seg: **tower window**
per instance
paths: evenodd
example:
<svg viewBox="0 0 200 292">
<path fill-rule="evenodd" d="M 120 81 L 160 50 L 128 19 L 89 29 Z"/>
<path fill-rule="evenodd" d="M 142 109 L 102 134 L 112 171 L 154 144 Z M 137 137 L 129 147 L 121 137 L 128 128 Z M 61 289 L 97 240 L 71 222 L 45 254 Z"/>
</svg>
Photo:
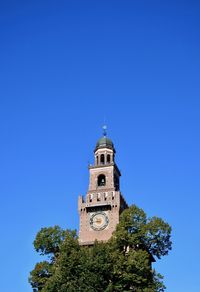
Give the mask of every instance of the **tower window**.
<svg viewBox="0 0 200 292">
<path fill-rule="evenodd" d="M 107 157 L 107 163 L 110 163 L 110 154 L 108 154 Z"/>
<path fill-rule="evenodd" d="M 106 179 L 105 175 L 102 174 L 98 176 L 98 186 L 105 186 L 106 184 Z"/>
<path fill-rule="evenodd" d="M 98 160 L 98 156 L 96 157 L 97 165 L 99 164 Z"/>
<path fill-rule="evenodd" d="M 105 162 L 104 154 L 101 154 L 100 159 L 101 164 L 104 164 Z"/>
</svg>

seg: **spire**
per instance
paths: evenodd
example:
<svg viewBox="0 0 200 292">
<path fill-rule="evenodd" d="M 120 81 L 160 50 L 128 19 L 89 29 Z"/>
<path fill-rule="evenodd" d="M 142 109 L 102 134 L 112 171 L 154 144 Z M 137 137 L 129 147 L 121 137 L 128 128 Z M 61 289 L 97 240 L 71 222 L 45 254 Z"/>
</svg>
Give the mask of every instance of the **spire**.
<svg viewBox="0 0 200 292">
<path fill-rule="evenodd" d="M 105 125 L 101 128 L 103 128 L 103 136 L 106 137 L 107 135 L 107 126 Z"/>
</svg>

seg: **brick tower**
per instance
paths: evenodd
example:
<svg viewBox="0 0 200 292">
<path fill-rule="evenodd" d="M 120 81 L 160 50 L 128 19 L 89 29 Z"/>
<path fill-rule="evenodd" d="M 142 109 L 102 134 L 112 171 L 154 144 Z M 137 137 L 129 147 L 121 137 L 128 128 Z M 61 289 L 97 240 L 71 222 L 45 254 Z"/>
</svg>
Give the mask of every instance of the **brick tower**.
<svg viewBox="0 0 200 292">
<path fill-rule="evenodd" d="M 89 166 L 89 187 L 85 199 L 81 196 L 79 196 L 78 207 L 80 218 L 79 241 L 80 245 L 92 245 L 95 240 L 102 241 L 107 241 L 111 236 L 119 221 L 119 216 L 122 211 L 127 208 L 127 204 L 120 191 L 120 178 L 121 174 L 115 162 L 115 149 L 113 143 L 106 135 L 106 129 L 104 126 L 104 132 L 103 137 L 98 140 L 94 152 L 95 164 Z"/>
</svg>

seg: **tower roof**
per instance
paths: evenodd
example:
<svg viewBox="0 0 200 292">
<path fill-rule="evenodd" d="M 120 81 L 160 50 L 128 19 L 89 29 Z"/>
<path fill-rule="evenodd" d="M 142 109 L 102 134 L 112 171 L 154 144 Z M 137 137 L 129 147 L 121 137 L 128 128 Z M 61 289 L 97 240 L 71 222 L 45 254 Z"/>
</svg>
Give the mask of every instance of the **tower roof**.
<svg viewBox="0 0 200 292">
<path fill-rule="evenodd" d="M 114 148 L 113 142 L 108 138 L 108 137 L 104 136 L 102 137 L 98 140 L 96 144 L 96 148 L 105 148 L 103 147 L 110 148 Z"/>
<path fill-rule="evenodd" d="M 98 149 L 103 148 L 107 148 L 111 149 L 115 152 L 114 144 L 113 144 L 112 140 L 107 137 L 107 131 L 106 133 L 107 127 L 108 126 L 103 126 L 103 137 L 102 137 L 97 141 L 96 146 L 94 151 L 95 153 Z"/>
</svg>

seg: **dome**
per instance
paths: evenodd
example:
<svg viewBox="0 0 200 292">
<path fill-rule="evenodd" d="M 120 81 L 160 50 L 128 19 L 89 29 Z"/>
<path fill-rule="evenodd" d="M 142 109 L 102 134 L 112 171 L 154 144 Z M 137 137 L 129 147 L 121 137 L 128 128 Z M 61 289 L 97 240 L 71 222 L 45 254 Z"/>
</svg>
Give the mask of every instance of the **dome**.
<svg viewBox="0 0 200 292">
<path fill-rule="evenodd" d="M 101 148 L 107 148 L 112 149 L 115 153 L 114 145 L 113 143 L 108 137 L 104 136 L 102 137 L 97 141 L 95 151 Z"/>
</svg>

